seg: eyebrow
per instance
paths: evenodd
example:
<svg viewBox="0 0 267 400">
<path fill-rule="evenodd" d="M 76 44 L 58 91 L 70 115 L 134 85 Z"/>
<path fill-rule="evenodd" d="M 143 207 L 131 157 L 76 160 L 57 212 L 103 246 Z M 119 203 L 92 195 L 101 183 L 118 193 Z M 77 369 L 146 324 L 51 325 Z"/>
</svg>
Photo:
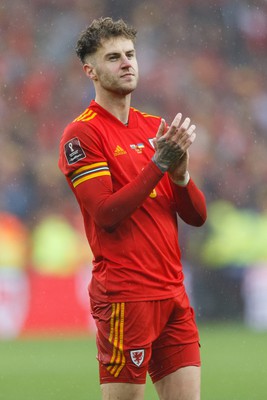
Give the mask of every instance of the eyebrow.
<svg viewBox="0 0 267 400">
<path fill-rule="evenodd" d="M 104 57 L 107 58 L 110 56 L 119 55 L 120 53 L 121 52 L 114 51 L 112 52 L 106 53 Z"/>
<path fill-rule="evenodd" d="M 104 57 L 107 58 L 111 56 L 118 56 L 122 53 L 118 51 L 111 51 L 113 52 L 106 53 Z M 124 53 L 128 54 L 131 53 L 135 53 L 135 49 L 130 49 L 131 50 L 128 50 Z"/>
</svg>

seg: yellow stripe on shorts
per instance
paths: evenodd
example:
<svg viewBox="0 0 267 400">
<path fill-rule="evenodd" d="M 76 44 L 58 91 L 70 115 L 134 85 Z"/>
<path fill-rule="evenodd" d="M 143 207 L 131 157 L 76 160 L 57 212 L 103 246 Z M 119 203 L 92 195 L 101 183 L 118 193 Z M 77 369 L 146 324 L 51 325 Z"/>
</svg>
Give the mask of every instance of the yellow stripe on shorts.
<svg viewBox="0 0 267 400">
<path fill-rule="evenodd" d="M 111 359 L 109 365 L 107 369 L 114 377 L 118 377 L 126 362 L 125 356 L 123 350 L 124 321 L 125 313 L 125 303 L 112 303 L 112 311 L 110 323 L 110 330 L 109 341 L 113 346 L 113 350 Z"/>
</svg>

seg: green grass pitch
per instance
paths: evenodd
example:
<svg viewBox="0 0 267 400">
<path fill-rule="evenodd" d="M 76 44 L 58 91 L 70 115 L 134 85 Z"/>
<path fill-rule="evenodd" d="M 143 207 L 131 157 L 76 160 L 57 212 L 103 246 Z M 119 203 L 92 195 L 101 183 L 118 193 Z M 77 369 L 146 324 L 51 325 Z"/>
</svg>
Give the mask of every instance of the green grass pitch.
<svg viewBox="0 0 267 400">
<path fill-rule="evenodd" d="M 0 400 L 74 400 L 100 400 L 100 395 L 94 338 L 85 336 L 63 337 L 25 338 L 13 341 L 0 341 Z M 240 325 L 220 324 L 206 326 L 200 325 L 202 364 L 202 400 L 263 400 L 267 395 L 267 333 L 255 333 Z M 156 400 L 157 396 L 148 377 L 145 400 Z"/>
</svg>

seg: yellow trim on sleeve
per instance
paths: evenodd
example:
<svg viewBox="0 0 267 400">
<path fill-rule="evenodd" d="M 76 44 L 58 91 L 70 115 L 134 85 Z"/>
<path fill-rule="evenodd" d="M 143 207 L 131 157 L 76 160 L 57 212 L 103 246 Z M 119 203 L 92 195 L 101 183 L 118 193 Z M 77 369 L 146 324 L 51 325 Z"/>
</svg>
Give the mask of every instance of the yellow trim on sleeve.
<svg viewBox="0 0 267 400">
<path fill-rule="evenodd" d="M 75 188 L 81 183 L 90 179 L 91 179 L 102 176 L 109 176 L 111 175 L 109 171 L 101 171 L 99 172 L 90 174 L 80 178 L 81 179 L 77 179 L 73 184 L 74 189 Z"/>
<path fill-rule="evenodd" d="M 90 120 L 94 118 L 97 114 L 98 113 L 91 111 L 93 110 L 87 109 L 85 111 L 76 118 L 75 118 L 73 122 L 85 121 L 83 122 L 85 122 Z"/>
<path fill-rule="evenodd" d="M 71 178 L 75 177 L 75 176 L 84 171 L 88 171 L 94 169 L 98 167 L 105 166 L 107 166 L 107 162 L 100 162 L 96 163 L 88 165 L 81 167 L 76 170 L 71 174 Z"/>
</svg>

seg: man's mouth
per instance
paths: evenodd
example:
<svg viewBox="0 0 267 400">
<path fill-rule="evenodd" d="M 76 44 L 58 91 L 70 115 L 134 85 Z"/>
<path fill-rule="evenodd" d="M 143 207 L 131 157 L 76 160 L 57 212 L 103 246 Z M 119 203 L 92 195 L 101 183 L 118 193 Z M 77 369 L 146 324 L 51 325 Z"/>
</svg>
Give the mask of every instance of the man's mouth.
<svg viewBox="0 0 267 400">
<path fill-rule="evenodd" d="M 122 78 L 127 77 L 132 77 L 136 76 L 132 73 L 128 73 L 124 74 L 121 76 Z"/>
</svg>

